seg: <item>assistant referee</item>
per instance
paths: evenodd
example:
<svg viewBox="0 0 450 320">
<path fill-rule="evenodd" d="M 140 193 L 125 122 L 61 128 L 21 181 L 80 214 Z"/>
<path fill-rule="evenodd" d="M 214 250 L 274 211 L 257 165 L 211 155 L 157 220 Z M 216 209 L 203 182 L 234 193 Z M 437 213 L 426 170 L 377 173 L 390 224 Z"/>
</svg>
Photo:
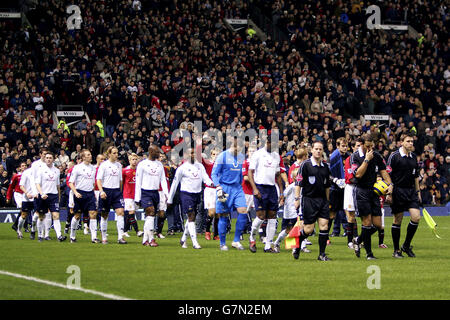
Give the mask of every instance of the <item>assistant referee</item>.
<svg viewBox="0 0 450 320">
<path fill-rule="evenodd" d="M 391 207 L 394 218 L 391 230 L 394 247 L 393 258 L 403 258 L 402 251 L 406 253 L 409 257 L 416 257 L 410 245 L 418 226 L 420 219 L 420 212 L 419 205 L 421 202 L 420 195 L 417 156 L 412 152 L 414 148 L 413 141 L 414 143 L 413 135 L 409 133 L 402 135 L 400 140 L 402 145 L 399 149 L 391 154 L 388 160 L 387 166 L 387 170 L 390 174 L 393 185 L 392 202 Z M 410 215 L 410 222 L 408 225 L 406 237 L 401 249 L 399 245 L 402 219 L 404 211 L 409 211 Z"/>
</svg>

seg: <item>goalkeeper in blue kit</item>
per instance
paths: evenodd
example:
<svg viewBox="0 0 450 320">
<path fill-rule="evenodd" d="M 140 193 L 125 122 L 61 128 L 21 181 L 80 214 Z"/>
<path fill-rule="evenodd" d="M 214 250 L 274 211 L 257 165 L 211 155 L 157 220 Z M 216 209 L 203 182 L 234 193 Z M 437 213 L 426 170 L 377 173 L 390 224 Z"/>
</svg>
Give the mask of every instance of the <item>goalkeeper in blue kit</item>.
<svg viewBox="0 0 450 320">
<path fill-rule="evenodd" d="M 220 241 L 220 249 L 227 252 L 226 239 L 227 226 L 229 219 L 229 215 L 234 208 L 238 213 L 235 230 L 235 235 L 231 246 L 239 250 L 245 250 L 240 241 L 240 237 L 245 230 L 247 222 L 247 208 L 245 196 L 242 187 L 243 174 L 242 173 L 242 167 L 245 157 L 242 153 L 239 153 L 237 143 L 237 137 L 235 137 L 231 147 L 219 154 L 215 161 L 211 176 L 217 191 L 216 212 L 219 216 L 218 228 Z"/>
</svg>

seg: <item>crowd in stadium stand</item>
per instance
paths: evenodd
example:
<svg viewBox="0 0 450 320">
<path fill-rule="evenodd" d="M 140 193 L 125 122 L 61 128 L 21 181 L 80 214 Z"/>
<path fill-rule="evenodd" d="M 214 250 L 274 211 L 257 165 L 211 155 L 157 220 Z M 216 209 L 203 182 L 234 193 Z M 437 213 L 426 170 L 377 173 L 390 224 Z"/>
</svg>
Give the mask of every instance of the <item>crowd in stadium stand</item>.
<svg viewBox="0 0 450 320">
<path fill-rule="evenodd" d="M 419 158 L 423 204 L 444 204 L 448 202 L 450 173 L 450 70 L 448 47 L 448 9 L 436 1 L 398 1 L 393 7 L 383 8 L 382 14 L 392 15 L 392 21 L 412 22 L 421 36 L 417 41 L 405 33 L 399 34 L 366 30 L 363 10 L 359 1 L 303 1 L 300 7 L 293 1 L 146 1 L 79 1 L 83 22 L 81 30 L 67 31 L 65 9 L 69 1 L 40 1 L 27 16 L 32 26 L 25 28 L 14 27 L 6 20 L 0 22 L 0 109 L 1 194 L 3 199 L 9 179 L 22 161 L 30 162 L 37 157 L 40 147 L 47 146 L 55 153 L 62 172 L 83 148 L 91 149 L 94 156 L 114 144 L 118 147 L 124 162 L 128 150 L 143 156 L 152 142 L 167 153 L 178 141 L 171 141 L 171 133 L 182 124 L 202 121 L 203 129 L 214 127 L 224 131 L 228 128 L 280 129 L 280 152 L 287 166 L 295 160 L 292 150 L 295 146 L 319 140 L 324 142 L 327 155 L 335 148 L 334 141 L 345 136 L 350 142 L 368 130 L 378 138 L 377 149 L 385 158 L 398 147 L 400 134 L 415 131 L 415 151 Z M 289 42 L 277 42 L 270 37 L 263 41 L 256 37 L 243 37 L 228 30 L 222 22 L 222 18 L 246 18 L 253 5 L 259 5 L 290 38 Z M 58 104 L 79 104 L 84 106 L 90 121 L 84 120 L 69 128 L 64 126 L 54 129 L 52 114 Z M 359 117 L 366 114 L 392 114 L 393 120 L 390 124 L 374 124 Z"/>
</svg>

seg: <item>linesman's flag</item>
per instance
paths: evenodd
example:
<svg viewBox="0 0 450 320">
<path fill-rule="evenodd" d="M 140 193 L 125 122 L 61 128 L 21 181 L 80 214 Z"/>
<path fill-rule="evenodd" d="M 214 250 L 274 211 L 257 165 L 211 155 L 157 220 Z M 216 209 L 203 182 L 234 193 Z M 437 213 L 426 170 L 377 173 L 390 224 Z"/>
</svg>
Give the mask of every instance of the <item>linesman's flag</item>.
<svg viewBox="0 0 450 320">
<path fill-rule="evenodd" d="M 424 207 L 422 211 L 423 215 L 423 216 L 427 224 L 430 228 L 437 238 L 442 239 L 437 233 L 436 226 L 437 228 L 437 224 L 436 223 L 431 216 Z"/>
<path fill-rule="evenodd" d="M 289 233 L 285 240 L 285 245 L 286 249 L 300 248 L 299 238 L 300 236 L 300 229 L 301 221 L 299 217 L 297 217 L 297 221 L 294 226 Z"/>
</svg>

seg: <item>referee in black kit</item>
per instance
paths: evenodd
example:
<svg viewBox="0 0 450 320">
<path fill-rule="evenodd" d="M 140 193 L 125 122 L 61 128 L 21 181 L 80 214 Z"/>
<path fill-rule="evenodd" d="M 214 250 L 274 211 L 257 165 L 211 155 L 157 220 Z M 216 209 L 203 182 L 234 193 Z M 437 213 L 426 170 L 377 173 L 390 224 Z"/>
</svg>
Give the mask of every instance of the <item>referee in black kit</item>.
<svg viewBox="0 0 450 320">
<path fill-rule="evenodd" d="M 374 141 L 371 133 L 367 133 L 362 136 L 362 144 L 360 148 L 352 154 L 350 160 L 351 168 L 356 179 L 356 186 L 353 194 L 354 198 L 355 208 L 356 215 L 360 217 L 362 221 L 362 227 L 360 236 L 353 240 L 355 254 L 359 259 L 361 245 L 362 241 L 367 254 L 366 256 L 368 260 L 376 259 L 372 253 L 371 244 L 371 237 L 377 230 L 381 230 L 382 226 L 381 218 L 382 214 L 379 196 L 373 191 L 373 186 L 377 179 L 377 174 L 380 174 L 382 178 L 389 186 L 387 194 L 392 194 L 393 187 L 391 183 L 391 179 L 386 170 L 386 165 L 384 160 L 380 154 L 373 150 L 374 146 Z"/>
<path fill-rule="evenodd" d="M 327 163 L 324 162 L 322 157 L 324 148 L 322 142 L 315 142 L 312 146 L 312 157 L 304 161 L 300 166 L 295 189 L 295 206 L 297 210 L 300 205 L 300 192 L 301 194 L 301 212 L 303 216 L 304 228 L 301 230 L 299 244 L 310 235 L 311 235 L 314 229 L 315 222 L 318 221 L 319 229 L 319 253 L 318 260 L 323 261 L 332 260 L 324 253 L 327 246 L 328 232 L 328 222 L 330 213 L 329 206 L 330 170 Z M 293 253 L 295 259 L 299 259 L 300 248 L 296 248 Z"/>
<path fill-rule="evenodd" d="M 394 218 L 391 231 L 393 240 L 394 248 L 393 258 L 403 258 L 402 251 L 406 253 L 409 257 L 416 257 L 410 245 L 418 226 L 420 219 L 420 212 L 419 205 L 421 202 L 419 184 L 417 156 L 412 152 L 414 148 L 413 143 L 413 135 L 409 133 L 401 136 L 401 142 L 402 146 L 396 151 L 391 154 L 388 160 L 387 169 L 391 176 L 393 185 L 392 202 L 391 207 Z M 410 222 L 408 226 L 405 240 L 400 250 L 399 245 L 401 226 L 404 211 L 408 210 L 410 214 Z"/>
</svg>

